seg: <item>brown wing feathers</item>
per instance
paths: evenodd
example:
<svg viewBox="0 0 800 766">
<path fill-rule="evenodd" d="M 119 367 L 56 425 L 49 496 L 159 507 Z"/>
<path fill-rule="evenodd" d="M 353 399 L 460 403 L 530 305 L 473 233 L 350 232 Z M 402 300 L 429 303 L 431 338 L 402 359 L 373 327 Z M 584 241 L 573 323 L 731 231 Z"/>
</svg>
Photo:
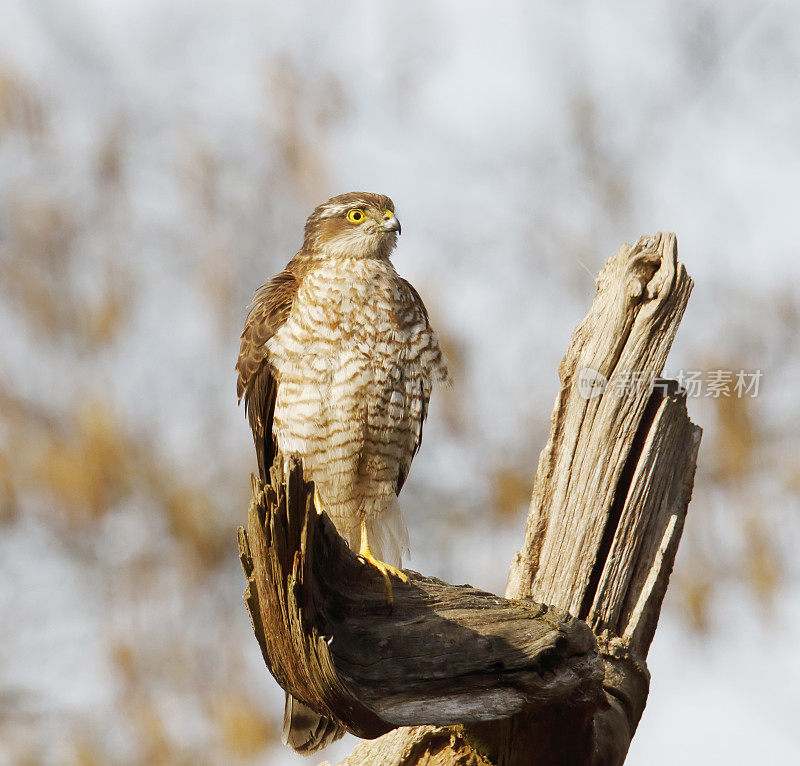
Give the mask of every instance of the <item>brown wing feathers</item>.
<svg viewBox="0 0 800 766">
<path fill-rule="evenodd" d="M 428 402 L 422 390 L 422 400 L 423 404 L 421 412 L 419 431 L 418 437 L 413 449 L 407 461 L 401 464 L 396 485 L 395 493 L 399 496 L 407 478 L 413 460 L 421 445 L 423 426 L 427 416 Z M 430 323 L 427 309 L 421 297 L 418 292 L 408 280 L 400 278 L 400 280 L 408 289 L 423 315 L 426 325 Z"/>
<path fill-rule="evenodd" d="M 272 430 L 277 384 L 269 362 L 267 343 L 288 318 L 299 283 L 291 269 L 291 265 L 257 290 L 241 336 L 240 352 L 236 366 L 238 374 L 237 393 L 240 400 L 244 397 L 245 409 L 253 434 L 260 475 L 265 482 L 276 451 L 276 447 Z"/>
</svg>

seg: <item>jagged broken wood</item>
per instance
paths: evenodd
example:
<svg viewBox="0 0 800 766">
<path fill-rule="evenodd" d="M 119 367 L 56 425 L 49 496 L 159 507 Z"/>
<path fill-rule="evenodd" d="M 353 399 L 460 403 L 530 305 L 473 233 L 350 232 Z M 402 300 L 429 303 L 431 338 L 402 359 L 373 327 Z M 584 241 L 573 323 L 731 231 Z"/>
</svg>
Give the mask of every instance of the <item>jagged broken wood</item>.
<svg viewBox="0 0 800 766">
<path fill-rule="evenodd" d="M 508 600 L 465 586 L 455 586 L 408 571 L 409 583 L 393 582 L 394 604 L 390 609 L 380 574 L 352 553 L 327 517 L 314 511 L 312 484 L 304 482 L 300 465 L 293 461 L 285 465 L 280 455 L 271 471 L 271 485 L 264 486 L 254 478 L 247 530 L 240 529 L 240 557 L 248 582 L 245 598 L 266 664 L 282 687 L 360 737 L 376 737 L 396 727 L 419 723 L 443 725 L 504 719 L 527 707 L 570 700 L 595 701 L 600 694 L 603 669 L 590 628 L 562 611 L 528 601 Z"/>
<path fill-rule="evenodd" d="M 693 285 L 678 257 L 675 235 L 662 233 L 622 247 L 606 264 L 597 279 L 597 293 L 589 314 L 575 331 L 559 370 L 561 385 L 552 417 L 551 435 L 540 457 L 523 546 L 512 564 L 506 595 L 511 598 L 529 597 L 567 610 L 588 622 L 597 637 L 605 668 L 602 697 L 529 708 L 504 721 L 450 727 L 417 726 L 393 731 L 371 742 L 361 742 L 340 766 L 485 765 L 622 764 L 645 705 L 650 682 L 645 662 L 675 558 L 692 489 L 701 430 L 688 419 L 684 396 L 675 382 L 659 379 Z"/>
<path fill-rule="evenodd" d="M 600 272 L 593 308 L 575 332 L 559 371 L 561 387 L 553 414 L 550 438 L 540 458 L 523 546 L 512 565 L 505 600 L 464 586 L 456 587 L 412 573 L 408 585 L 395 583 L 395 606 L 388 610 L 381 578 L 348 550 L 327 519 L 313 510 L 311 485 L 304 483 L 298 466 L 274 465 L 270 486 L 255 484 L 247 531 L 240 530 L 240 556 L 248 579 L 247 604 L 267 664 L 282 687 L 360 736 L 379 738 L 359 744 L 344 765 L 481 764 L 622 764 L 646 702 L 649 678 L 645 662 L 674 560 L 692 488 L 700 430 L 688 420 L 684 398 L 674 382 L 658 380 L 691 291 L 691 281 L 677 258 L 675 235 L 661 234 L 622 247 Z"/>
</svg>

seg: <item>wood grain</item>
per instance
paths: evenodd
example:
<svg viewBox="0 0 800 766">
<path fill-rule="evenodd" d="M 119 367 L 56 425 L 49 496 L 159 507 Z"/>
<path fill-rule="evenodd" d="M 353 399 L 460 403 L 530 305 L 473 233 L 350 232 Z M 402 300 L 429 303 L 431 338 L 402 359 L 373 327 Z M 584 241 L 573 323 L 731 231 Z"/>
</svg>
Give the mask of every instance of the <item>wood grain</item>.
<svg viewBox="0 0 800 766">
<path fill-rule="evenodd" d="M 360 737 L 376 737 L 394 727 L 415 724 L 443 725 L 504 719 L 527 707 L 571 700 L 598 700 L 604 671 L 593 634 L 586 624 L 562 611 L 527 601 L 509 600 L 466 586 L 455 586 L 408 571 L 409 583 L 393 582 L 394 604 L 389 608 L 381 575 L 351 552 L 326 516 L 313 510 L 314 484 L 303 482 L 301 465 L 278 458 L 271 471 L 271 485 L 264 486 L 254 477 L 247 531 L 240 529 L 240 558 L 248 582 L 245 599 L 268 668 L 284 689 Z"/>
<path fill-rule="evenodd" d="M 659 379 L 693 286 L 678 257 L 675 235 L 661 233 L 622 247 L 605 265 L 597 278 L 597 293 L 589 313 L 575 331 L 559 370 L 560 388 L 553 411 L 549 439 L 540 456 L 523 544 L 511 565 L 506 597 L 531 598 L 560 608 L 588 622 L 596 636 L 604 665 L 603 697 L 529 708 L 503 721 L 473 723 L 449 728 L 415 727 L 394 731 L 372 742 L 362 742 L 340 766 L 480 763 L 506 766 L 574 764 L 614 765 L 623 763 L 648 697 L 649 681 L 646 660 L 676 554 L 692 490 L 701 430 L 688 419 L 684 395 L 675 382 Z"/>
</svg>

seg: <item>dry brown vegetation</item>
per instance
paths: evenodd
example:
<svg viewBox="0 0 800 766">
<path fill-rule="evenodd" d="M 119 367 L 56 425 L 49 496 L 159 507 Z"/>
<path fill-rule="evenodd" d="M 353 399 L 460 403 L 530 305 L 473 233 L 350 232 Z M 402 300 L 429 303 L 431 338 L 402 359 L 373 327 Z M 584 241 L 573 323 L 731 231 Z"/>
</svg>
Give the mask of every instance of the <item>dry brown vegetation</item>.
<svg viewBox="0 0 800 766">
<path fill-rule="evenodd" d="M 325 136 L 341 122 L 348 108 L 347 88 L 332 74 L 311 83 L 285 58 L 265 65 L 263 117 L 258 138 L 264 154 L 244 167 L 196 128 L 185 128 L 170 171 L 181 194 L 182 227 L 161 233 L 171 261 L 165 267 L 179 273 L 198 310 L 213 315 L 218 335 L 210 339 L 207 359 L 182 360 L 201 406 L 193 412 L 197 462 L 178 456 L 164 443 L 157 409 L 145 421 L 130 406 L 114 368 L 134 333 L 141 332 L 139 309 L 162 272 L 139 268 L 137 248 L 152 245 L 132 216 L 129 175 L 135 152 L 122 114 L 98 131 L 83 188 L 69 188 L 71 158 L 63 155 L 50 105 L 20 73 L 0 67 L 0 142 L 13 142 L 31 160 L 27 175 L 4 185 L 0 199 L 0 301 L 24 350 L 0 379 L 0 524 L 9 527 L 29 517 L 53 532 L 52 544 L 104 590 L 108 611 L 101 637 L 114 682 L 113 710 L 71 721 L 72 741 L 64 762 L 89 766 L 115 762 L 118 746 L 104 724 L 112 715 L 127 722 L 124 738 L 130 765 L 250 762 L 276 743 L 280 709 L 262 696 L 264 678 L 255 684 L 246 657 L 256 653 L 244 615 L 234 533 L 245 512 L 252 457 L 243 422 L 239 439 L 230 440 L 230 412 L 219 403 L 233 397 L 233 361 L 244 306 L 254 285 L 283 264 L 298 234 L 286 225 L 326 194 L 331 176 L 323 149 Z M 783 553 L 770 533 L 769 500 L 752 483 L 754 477 L 795 499 L 800 491 L 797 434 L 759 424 L 774 392 L 767 388 L 760 399 L 705 399 L 691 415 L 706 429 L 694 500 L 671 597 L 689 625 L 701 632 L 709 626 L 715 590 L 730 579 L 747 583 L 760 603 L 768 606 L 784 580 Z M 626 184 L 625 161 L 615 160 L 599 138 L 597 107 L 587 93 L 577 93 L 572 108 L 573 139 L 588 189 L 607 228 L 623 227 L 633 192 Z M 494 514 L 475 519 L 469 499 L 454 497 L 435 504 L 452 508 L 444 523 L 502 525 L 524 517 L 541 439 L 522 448 L 524 459 L 496 464 L 484 478 Z M 566 274 L 554 254 L 568 252 L 597 263 L 595 227 L 577 231 L 556 220 L 537 220 L 537 247 L 552 258 L 541 267 L 565 293 L 583 291 L 587 277 L 579 271 Z M 27 714 L 4 700 L 0 709 L 0 736 L 11 742 L 20 763 L 38 763 L 45 745 L 35 733 L 50 714 L 45 700 L 34 700 Z M 760 324 L 797 343 L 800 307 L 789 291 L 751 309 Z M 471 407 L 460 384 L 445 394 L 444 418 L 451 431 L 469 439 Z M 230 384 L 223 394 L 198 394 L 209 359 L 224 359 Z M 721 368 L 743 368 L 763 339 L 744 334 L 731 344 Z M 443 330 L 456 372 L 467 374 L 468 329 Z M 542 436 L 549 400 L 538 403 L 527 432 Z M 154 376 L 139 397 L 155 397 L 164 380 Z M 124 539 L 131 517 L 137 533 Z M 186 719 L 193 721 L 193 731 L 180 730 Z M 774 444 L 782 444 L 782 459 L 776 459 Z M 737 545 L 727 544 L 732 526 Z"/>
</svg>

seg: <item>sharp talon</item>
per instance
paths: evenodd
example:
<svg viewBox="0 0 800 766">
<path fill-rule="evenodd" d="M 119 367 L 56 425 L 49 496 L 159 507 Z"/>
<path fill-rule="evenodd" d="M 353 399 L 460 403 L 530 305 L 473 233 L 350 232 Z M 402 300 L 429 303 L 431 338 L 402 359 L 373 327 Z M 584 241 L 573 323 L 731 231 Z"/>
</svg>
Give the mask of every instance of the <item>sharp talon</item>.
<svg viewBox="0 0 800 766">
<path fill-rule="evenodd" d="M 408 578 L 403 571 L 377 559 L 368 553 L 362 553 L 358 556 L 363 560 L 366 565 L 370 565 L 377 568 L 384 580 L 387 599 L 390 605 L 393 603 L 393 593 L 390 578 L 391 574 L 406 584 L 408 582 Z"/>
<path fill-rule="evenodd" d="M 361 548 L 358 556 L 363 560 L 365 564 L 374 566 L 381 574 L 384 580 L 385 588 L 388 602 L 390 606 L 393 604 L 393 594 L 389 575 L 393 575 L 405 583 L 408 583 L 408 578 L 402 570 L 386 563 L 374 557 L 370 551 L 367 537 L 366 524 L 362 521 L 361 530 Z"/>
</svg>

